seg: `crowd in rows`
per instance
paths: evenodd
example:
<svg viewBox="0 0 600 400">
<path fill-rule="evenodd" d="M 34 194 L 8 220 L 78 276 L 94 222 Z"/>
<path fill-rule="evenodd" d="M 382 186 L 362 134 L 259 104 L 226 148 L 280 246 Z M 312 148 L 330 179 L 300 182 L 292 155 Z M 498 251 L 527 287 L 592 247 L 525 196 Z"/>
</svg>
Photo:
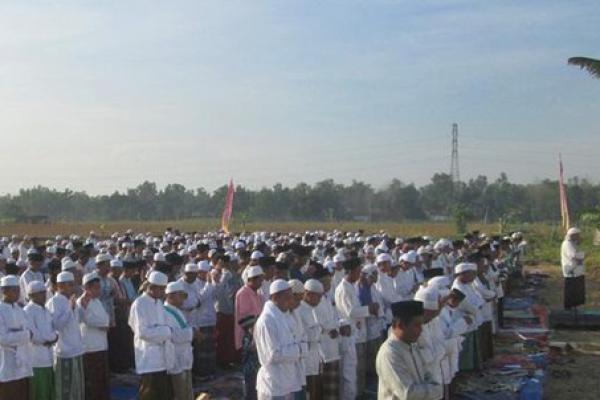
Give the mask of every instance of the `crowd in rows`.
<svg viewBox="0 0 600 400">
<path fill-rule="evenodd" d="M 102 239 L 92 232 L 87 238 L 74 235 L 44 240 L 26 237 L 1 238 L 0 247 L 0 398 L 47 400 L 110 399 L 110 374 L 134 371 L 140 376 L 139 399 L 193 399 L 193 383 L 211 380 L 218 370 L 241 367 L 244 377 L 244 399 L 360 399 L 371 390 L 367 382 L 375 382 L 379 399 L 450 400 L 453 380 L 458 371 L 478 370 L 493 354 L 493 335 L 502 323 L 502 305 L 507 275 L 518 274 L 525 243 L 520 232 L 502 237 L 473 232 L 458 240 L 426 237 L 394 238 L 383 232 L 367 235 L 363 232 L 249 233 L 199 232 L 183 233 L 170 228 L 160 235 L 123 232 Z"/>
</svg>

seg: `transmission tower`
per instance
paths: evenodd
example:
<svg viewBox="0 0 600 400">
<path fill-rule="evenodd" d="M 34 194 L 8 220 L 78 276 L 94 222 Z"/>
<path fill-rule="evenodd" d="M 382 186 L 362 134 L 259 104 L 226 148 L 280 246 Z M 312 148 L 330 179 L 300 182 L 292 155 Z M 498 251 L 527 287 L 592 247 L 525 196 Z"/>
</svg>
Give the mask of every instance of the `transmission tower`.
<svg viewBox="0 0 600 400">
<path fill-rule="evenodd" d="M 458 150 L 458 124 L 454 123 L 452 126 L 452 151 L 451 160 L 450 175 L 454 184 L 460 181 L 459 167 Z"/>
</svg>

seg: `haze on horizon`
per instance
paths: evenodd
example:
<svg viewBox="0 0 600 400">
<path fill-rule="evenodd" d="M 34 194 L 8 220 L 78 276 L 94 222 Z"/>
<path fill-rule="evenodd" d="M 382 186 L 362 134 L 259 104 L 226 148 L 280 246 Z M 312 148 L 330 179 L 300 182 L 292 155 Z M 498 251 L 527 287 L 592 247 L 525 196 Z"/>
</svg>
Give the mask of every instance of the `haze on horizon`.
<svg viewBox="0 0 600 400">
<path fill-rule="evenodd" d="M 505 171 L 511 181 L 521 183 L 557 177 L 557 155 L 562 152 L 567 177 L 578 176 L 598 182 L 600 166 L 600 81 L 565 63 L 570 56 L 600 57 L 600 2 L 520 1 L 493 2 L 455 1 L 189 1 L 22 2 L 14 0 L 0 3 L 0 134 L 5 177 L 0 188 L 1 194 L 40 184 L 51 188 L 84 190 L 91 194 L 110 193 L 150 180 L 162 186 L 170 182 L 213 190 L 230 180 L 251 188 L 332 179 L 346 184 L 355 178 L 379 187 L 396 177 L 407 183 L 426 184 L 434 173 L 449 171 L 451 124 L 460 124 L 460 168 L 463 181 L 483 173 L 492 180 Z"/>
</svg>

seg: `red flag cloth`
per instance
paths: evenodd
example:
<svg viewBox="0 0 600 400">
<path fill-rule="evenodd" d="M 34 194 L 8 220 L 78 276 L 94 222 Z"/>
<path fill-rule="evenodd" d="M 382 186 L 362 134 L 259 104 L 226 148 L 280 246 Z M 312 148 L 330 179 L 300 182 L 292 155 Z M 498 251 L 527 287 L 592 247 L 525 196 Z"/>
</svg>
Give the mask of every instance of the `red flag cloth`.
<svg viewBox="0 0 600 400">
<path fill-rule="evenodd" d="M 235 188 L 232 180 L 230 180 L 226 197 L 225 201 L 225 205 L 222 216 L 221 227 L 224 232 L 229 233 L 229 223 L 231 219 L 233 210 L 233 204 Z"/>
<path fill-rule="evenodd" d="M 559 185 L 560 203 L 562 223 L 563 228 L 566 232 L 570 227 L 570 222 L 568 204 L 567 195 L 564 183 L 562 159 L 559 154 Z"/>
</svg>

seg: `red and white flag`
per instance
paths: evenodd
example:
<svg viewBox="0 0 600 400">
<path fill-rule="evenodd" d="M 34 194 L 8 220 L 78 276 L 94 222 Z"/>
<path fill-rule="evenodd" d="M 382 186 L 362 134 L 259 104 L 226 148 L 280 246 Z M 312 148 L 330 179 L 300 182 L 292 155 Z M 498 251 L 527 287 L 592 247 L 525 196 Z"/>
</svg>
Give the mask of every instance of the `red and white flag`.
<svg viewBox="0 0 600 400">
<path fill-rule="evenodd" d="M 570 227 L 570 222 L 568 204 L 566 189 L 564 184 L 562 159 L 559 153 L 559 185 L 560 203 L 562 223 L 563 228 L 566 232 Z"/>
<path fill-rule="evenodd" d="M 222 216 L 221 227 L 224 232 L 229 233 L 229 223 L 231 219 L 233 210 L 233 204 L 235 189 L 234 185 L 232 180 L 230 180 L 226 197 L 225 201 L 225 205 Z"/>
</svg>

